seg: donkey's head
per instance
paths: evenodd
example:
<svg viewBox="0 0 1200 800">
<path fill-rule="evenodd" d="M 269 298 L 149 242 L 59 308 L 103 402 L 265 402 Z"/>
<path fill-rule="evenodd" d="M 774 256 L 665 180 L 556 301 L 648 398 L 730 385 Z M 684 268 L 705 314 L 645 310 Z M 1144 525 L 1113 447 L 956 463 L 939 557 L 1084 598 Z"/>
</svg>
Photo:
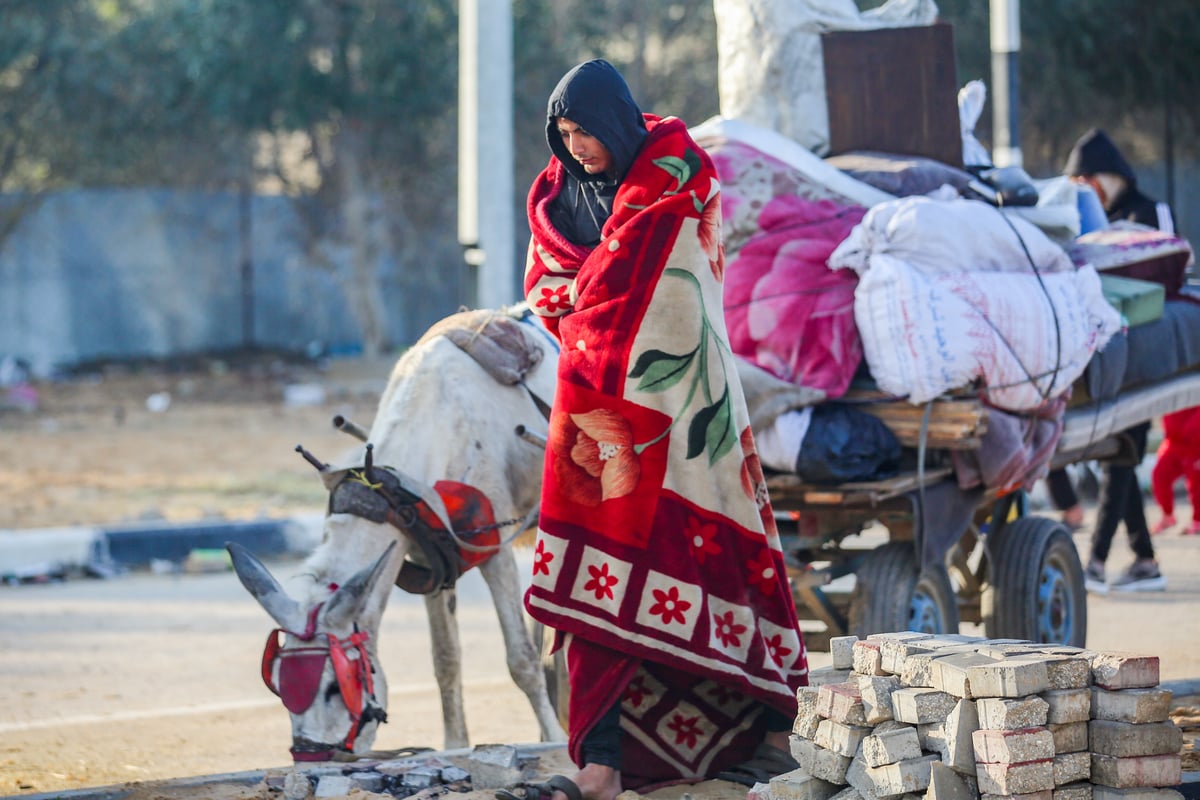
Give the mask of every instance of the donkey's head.
<svg viewBox="0 0 1200 800">
<path fill-rule="evenodd" d="M 291 716 L 293 760 L 300 761 L 327 761 L 342 753 L 363 753 L 371 748 L 379 724 L 386 721 L 387 687 L 382 671 L 377 668 L 374 635 L 377 630 L 380 609 L 370 607 L 377 588 L 390 592 L 390 579 L 379 587 L 382 577 L 395 575 L 396 565 L 388 563 L 396 555 L 397 542 L 393 541 L 373 563 L 363 567 L 341 585 L 330 583 L 322 587 L 323 599 L 301 602 L 291 598 L 272 575 L 247 549 L 234 543 L 227 544 L 238 578 L 279 627 L 270 632 L 262 658 L 262 677 L 269 689 L 280 697 Z"/>
</svg>

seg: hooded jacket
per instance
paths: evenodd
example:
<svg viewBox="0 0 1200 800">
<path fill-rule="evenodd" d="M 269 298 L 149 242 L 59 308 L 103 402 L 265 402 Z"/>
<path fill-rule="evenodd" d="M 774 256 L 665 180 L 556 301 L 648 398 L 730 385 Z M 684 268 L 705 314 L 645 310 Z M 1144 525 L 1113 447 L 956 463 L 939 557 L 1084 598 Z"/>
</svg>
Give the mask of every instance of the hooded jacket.
<svg viewBox="0 0 1200 800">
<path fill-rule="evenodd" d="M 1157 203 L 1138 190 L 1136 174 L 1115 144 L 1102 129 L 1094 128 L 1083 135 L 1076 143 L 1070 153 L 1063 173 L 1072 177 L 1090 176 L 1099 173 L 1116 174 L 1124 179 L 1127 185 L 1124 191 L 1114 199 L 1110 207 L 1106 209 L 1107 217 L 1110 222 L 1125 220 L 1146 225 L 1173 233 L 1174 227 L 1169 207 L 1164 203 Z"/>
<path fill-rule="evenodd" d="M 647 130 L 643 115 L 622 76 L 609 62 L 598 59 L 580 64 L 565 75 L 553 91 L 548 101 L 546 135 L 551 152 L 564 165 L 567 175 L 566 184 L 550 208 L 551 223 L 569 240 L 576 244 L 594 246 L 599 243 L 602 226 L 612 212 L 612 201 L 617 189 L 646 139 Z M 604 175 L 590 175 L 572 156 L 557 131 L 557 120 L 560 116 L 570 119 L 599 141 L 612 154 L 612 169 Z"/>
</svg>

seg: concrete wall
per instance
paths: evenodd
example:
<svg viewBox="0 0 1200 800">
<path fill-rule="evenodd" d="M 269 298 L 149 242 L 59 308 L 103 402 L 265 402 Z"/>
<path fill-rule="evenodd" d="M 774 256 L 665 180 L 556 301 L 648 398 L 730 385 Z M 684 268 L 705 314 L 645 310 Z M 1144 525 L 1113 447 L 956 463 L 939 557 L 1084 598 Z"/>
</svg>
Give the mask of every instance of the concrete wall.
<svg viewBox="0 0 1200 800">
<path fill-rule="evenodd" d="M 33 203 L 15 197 L 0 197 L 0 210 L 27 205 L 18 223 L 0 243 L 0 356 L 12 355 L 30 362 L 36 374 L 96 359 L 157 358 L 241 348 L 250 342 L 261 347 L 299 352 L 313 344 L 335 352 L 354 352 L 362 340 L 342 286 L 347 273 L 343 264 L 321 267 L 305 254 L 297 215 L 287 197 L 256 197 L 252 199 L 253 331 L 243 331 L 243 286 L 240 261 L 238 199 L 235 195 L 143 190 L 88 190 L 47 195 Z M 407 344 L 434 321 L 462 304 L 461 268 L 451 262 L 447 270 L 402 275 L 391 254 L 381 256 L 378 281 L 389 311 L 390 343 Z"/>
</svg>

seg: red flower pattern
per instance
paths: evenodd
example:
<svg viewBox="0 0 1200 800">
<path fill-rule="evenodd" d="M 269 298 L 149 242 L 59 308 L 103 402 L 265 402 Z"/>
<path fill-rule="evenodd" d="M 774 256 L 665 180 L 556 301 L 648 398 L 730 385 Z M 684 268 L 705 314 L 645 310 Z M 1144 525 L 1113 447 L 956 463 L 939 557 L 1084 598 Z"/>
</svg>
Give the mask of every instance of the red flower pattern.
<svg viewBox="0 0 1200 800">
<path fill-rule="evenodd" d="M 690 516 L 687 521 L 686 536 L 692 548 L 693 555 L 697 563 L 703 564 L 709 555 L 719 555 L 723 550 L 716 542 L 717 527 L 715 523 L 705 523 L 695 516 Z"/>
<path fill-rule="evenodd" d="M 702 732 L 699 727 L 699 716 L 685 717 L 677 713 L 668 724 L 668 728 L 676 733 L 675 743 L 684 745 L 689 748 L 694 748 Z"/>
<path fill-rule="evenodd" d="M 739 439 L 743 454 L 743 461 L 741 469 L 741 478 L 743 489 L 748 496 L 755 501 L 766 533 L 770 536 L 777 535 L 777 530 L 773 513 L 770 505 L 768 492 L 759 456 L 755 446 L 751 427 L 747 426 L 742 432 Z"/>
<path fill-rule="evenodd" d="M 716 636 L 725 647 L 738 647 L 741 643 L 738 637 L 746 632 L 746 626 L 735 622 L 733 611 L 729 611 L 724 614 L 713 614 L 713 622 Z"/>
<path fill-rule="evenodd" d="M 764 639 L 770 657 L 777 667 L 782 667 L 784 658 L 792 653 L 791 648 L 783 647 L 782 634 L 778 634 Z"/>
<path fill-rule="evenodd" d="M 608 573 L 608 564 L 604 563 L 599 566 L 588 565 L 588 571 L 591 578 L 584 586 L 584 590 L 594 592 L 596 599 L 613 599 L 612 587 L 619 583 L 619 578 Z"/>
<path fill-rule="evenodd" d="M 765 595 L 770 596 L 774 594 L 777 584 L 778 572 L 770 549 L 764 548 L 759 552 L 758 556 L 747 563 L 748 580 L 753 585 L 758 587 Z"/>
<path fill-rule="evenodd" d="M 551 314 L 570 308 L 569 293 L 569 284 L 562 284 L 564 285 L 553 287 L 545 287 L 541 288 L 541 293 L 542 297 L 538 299 L 536 303 L 537 307 L 546 309 L 547 313 Z"/>
<path fill-rule="evenodd" d="M 533 567 L 533 575 L 539 574 L 550 575 L 549 565 L 555 558 L 554 554 L 546 551 L 544 541 L 538 541 L 535 553 L 535 561 Z"/>
<path fill-rule="evenodd" d="M 664 624 L 669 624 L 673 622 L 684 623 L 685 619 L 684 612 L 688 610 L 692 604 L 680 598 L 678 587 L 673 586 L 668 590 L 653 589 L 653 595 L 656 602 L 649 610 L 649 614 L 661 616 Z"/>
<path fill-rule="evenodd" d="M 630 682 L 627 686 L 623 699 L 627 701 L 635 708 L 640 707 L 645 699 L 651 694 L 650 688 L 645 685 L 643 677 L 639 676 Z"/>
</svg>

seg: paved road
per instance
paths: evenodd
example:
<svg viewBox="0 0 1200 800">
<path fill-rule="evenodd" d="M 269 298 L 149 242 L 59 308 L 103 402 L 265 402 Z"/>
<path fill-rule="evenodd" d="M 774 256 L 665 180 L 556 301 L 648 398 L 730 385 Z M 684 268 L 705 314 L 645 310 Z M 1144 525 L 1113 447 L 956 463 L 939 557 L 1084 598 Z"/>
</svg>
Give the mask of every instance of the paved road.
<svg viewBox="0 0 1200 800">
<path fill-rule="evenodd" d="M 61 584 L 0 589 L 0 796 L 129 781 L 249 770 L 286 765 L 289 733 L 285 712 L 258 679 L 258 661 L 271 622 L 230 573 L 183 576 L 137 574 L 110 581 L 77 580 Z M 1163 681 L 1200 678 L 1200 537 L 1156 536 L 1155 540 L 1170 587 L 1166 593 L 1111 595 L 1089 602 L 1088 645 L 1093 648 L 1159 654 Z M 538 729 L 524 698 L 507 679 L 502 645 L 485 586 L 474 572 L 460 584 L 459 618 L 466 655 L 465 669 L 468 720 L 474 742 L 533 742 Z M 376 746 L 383 748 L 419 745 L 441 748 L 441 724 L 421 599 L 395 591 L 381 630 L 381 657 L 391 685 L 391 722 L 383 728 Z M 1122 532 L 1109 561 L 1114 573 L 1131 558 Z M 297 570 L 298 562 L 272 565 L 282 578 Z M 812 654 L 813 665 L 828 664 L 828 654 Z"/>
</svg>

